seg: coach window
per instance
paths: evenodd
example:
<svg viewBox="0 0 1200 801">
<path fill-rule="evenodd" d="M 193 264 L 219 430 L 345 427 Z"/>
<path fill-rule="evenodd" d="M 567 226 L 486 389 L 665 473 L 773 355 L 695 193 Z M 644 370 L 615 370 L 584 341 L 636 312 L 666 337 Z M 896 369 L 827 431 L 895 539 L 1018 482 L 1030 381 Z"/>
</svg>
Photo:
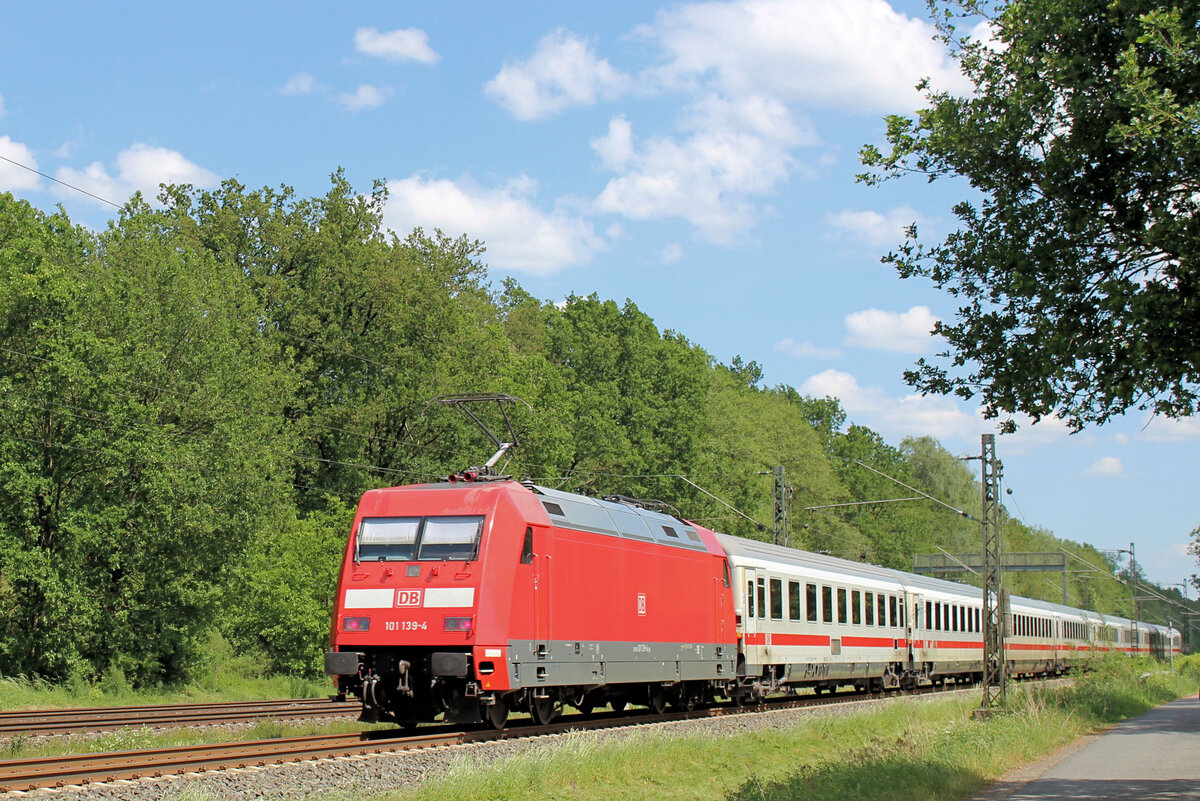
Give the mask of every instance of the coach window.
<svg viewBox="0 0 1200 801">
<path fill-rule="evenodd" d="M 772 578 L 770 581 L 770 598 L 771 620 L 782 620 L 783 616 L 783 600 L 782 583 L 781 579 Z"/>
<path fill-rule="evenodd" d="M 862 620 L 861 608 L 862 594 L 858 589 L 851 592 L 851 622 L 855 625 L 862 625 Z"/>
<path fill-rule="evenodd" d="M 881 593 L 877 595 L 877 617 L 878 625 L 882 627 L 886 625 L 887 615 L 887 608 L 885 596 Z"/>
<path fill-rule="evenodd" d="M 806 586 L 806 618 L 808 622 L 818 622 L 818 598 L 817 585 L 809 583 Z"/>
<path fill-rule="evenodd" d="M 822 616 L 823 622 L 828 623 L 833 623 L 833 599 L 832 588 L 826 585 L 822 585 L 822 605 L 823 603 Z"/>
<path fill-rule="evenodd" d="M 874 593 L 870 592 L 866 592 L 864 596 L 864 621 L 866 625 L 873 626 L 875 622 L 874 611 Z"/>
<path fill-rule="evenodd" d="M 848 605 L 847 590 L 844 588 L 837 588 L 838 610 L 838 622 L 845 625 L 848 621 Z"/>
<path fill-rule="evenodd" d="M 766 585 L 765 578 L 761 577 L 757 578 L 758 586 L 758 616 L 761 620 L 766 618 L 766 608 L 767 604 L 766 595 Z"/>
<path fill-rule="evenodd" d="M 789 605 L 789 620 L 793 621 L 797 621 L 801 620 L 801 602 L 800 583 L 795 581 L 789 581 L 788 585 Z"/>
<path fill-rule="evenodd" d="M 889 625 L 892 627 L 898 627 L 897 610 L 897 600 L 895 596 L 888 596 L 888 615 Z"/>
<path fill-rule="evenodd" d="M 755 617 L 754 595 L 754 583 L 752 579 L 747 582 L 746 604 L 747 608 L 747 618 L 751 618 Z"/>
<path fill-rule="evenodd" d="M 933 627 L 933 603 L 929 601 L 925 601 L 925 628 L 930 631 Z"/>
<path fill-rule="evenodd" d="M 905 628 L 906 624 L 906 610 L 903 602 L 903 598 L 900 599 L 898 607 L 898 623 L 900 628 Z"/>
</svg>

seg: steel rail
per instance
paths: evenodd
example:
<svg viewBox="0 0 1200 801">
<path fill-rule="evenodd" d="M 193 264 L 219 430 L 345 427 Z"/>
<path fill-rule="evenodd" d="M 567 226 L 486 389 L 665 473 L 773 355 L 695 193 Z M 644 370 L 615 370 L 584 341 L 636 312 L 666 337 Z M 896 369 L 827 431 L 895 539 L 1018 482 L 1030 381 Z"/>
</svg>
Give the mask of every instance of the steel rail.
<svg viewBox="0 0 1200 801">
<path fill-rule="evenodd" d="M 344 715 L 358 712 L 361 706 L 355 702 L 340 702 L 317 698 L 273 701 L 151 705 L 103 708 L 72 708 L 25 710 L 0 712 L 0 737 L 21 734 L 35 736 L 116 730 L 126 726 L 165 727 L 236 722 L 265 718 L 285 718 L 298 719 Z"/>
</svg>

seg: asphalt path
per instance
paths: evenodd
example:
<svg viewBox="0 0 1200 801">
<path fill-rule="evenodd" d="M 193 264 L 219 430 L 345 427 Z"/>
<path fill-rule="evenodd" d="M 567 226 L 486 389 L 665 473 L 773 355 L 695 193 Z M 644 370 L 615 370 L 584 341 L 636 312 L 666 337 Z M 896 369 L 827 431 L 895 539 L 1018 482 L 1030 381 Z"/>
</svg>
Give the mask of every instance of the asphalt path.
<svg viewBox="0 0 1200 801">
<path fill-rule="evenodd" d="M 1088 738 L 1077 747 L 1068 749 L 1050 761 L 1050 766 L 1032 775 L 1013 777 L 994 786 L 980 798 L 990 801 L 1134 801 L 1200 801 L 1200 699 L 1192 697 L 1163 705 L 1140 716 L 1118 724 L 1103 734 Z"/>
</svg>

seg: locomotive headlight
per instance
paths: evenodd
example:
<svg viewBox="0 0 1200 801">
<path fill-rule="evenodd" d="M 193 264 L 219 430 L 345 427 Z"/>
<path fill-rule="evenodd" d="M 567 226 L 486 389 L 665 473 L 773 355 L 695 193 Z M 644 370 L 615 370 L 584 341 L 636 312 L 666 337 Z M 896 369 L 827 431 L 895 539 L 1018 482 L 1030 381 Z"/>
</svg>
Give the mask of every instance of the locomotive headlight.
<svg viewBox="0 0 1200 801">
<path fill-rule="evenodd" d="M 365 632 L 370 630 L 370 617 L 344 617 L 342 630 L 348 632 Z"/>
<path fill-rule="evenodd" d="M 470 632 L 473 628 L 473 617 L 468 616 L 464 617 L 444 617 L 444 632 Z"/>
</svg>

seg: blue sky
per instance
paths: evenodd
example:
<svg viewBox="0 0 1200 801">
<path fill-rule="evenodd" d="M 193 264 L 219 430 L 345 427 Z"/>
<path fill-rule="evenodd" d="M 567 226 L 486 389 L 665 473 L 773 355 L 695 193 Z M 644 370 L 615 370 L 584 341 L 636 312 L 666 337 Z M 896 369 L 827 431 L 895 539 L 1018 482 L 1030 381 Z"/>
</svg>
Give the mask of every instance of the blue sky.
<svg viewBox="0 0 1200 801">
<path fill-rule="evenodd" d="M 511 275 L 536 296 L 557 301 L 572 292 L 633 301 L 663 328 L 678 330 L 725 362 L 737 355 L 763 365 L 767 382 L 840 397 L 851 418 L 897 443 L 908 434 L 930 434 L 955 453 L 978 454 L 979 436 L 993 428 L 962 400 L 914 397 L 900 375 L 917 358 L 940 349 L 927 333 L 934 320 L 953 317 L 954 305 L 925 282 L 901 280 L 878 258 L 901 240 L 900 227 L 915 220 L 929 235 L 945 234 L 961 186 L 915 181 L 868 188 L 856 183 L 858 148 L 882 141 L 882 115 L 910 111 L 920 102 L 912 87 L 922 76 L 948 91 L 965 87 L 932 38 L 922 2 L 867 0 L 737 0 L 711 3 L 228 3 L 54 3 L 8 3 L 0 37 L 0 154 L 119 204 L 138 188 L 151 197 L 162 180 L 210 187 L 229 177 L 251 187 L 290 185 L 302 195 L 322 194 L 338 166 L 364 192 L 379 178 L 390 185 L 386 222 L 402 234 L 417 225 L 483 239 L 493 280 Z M 1012 513 L 1063 537 L 1115 550 L 1135 541 L 1140 562 L 1152 579 L 1171 585 L 1197 571 L 1186 537 L 1200 520 L 1193 466 L 1200 442 L 1200 421 L 1169 422 L 1132 412 L 1123 420 L 1073 436 L 1052 420 L 999 439 Z M 76 221 L 99 228 L 112 208 L 0 160 L 0 187 L 47 209 L 60 202 Z"/>
</svg>

